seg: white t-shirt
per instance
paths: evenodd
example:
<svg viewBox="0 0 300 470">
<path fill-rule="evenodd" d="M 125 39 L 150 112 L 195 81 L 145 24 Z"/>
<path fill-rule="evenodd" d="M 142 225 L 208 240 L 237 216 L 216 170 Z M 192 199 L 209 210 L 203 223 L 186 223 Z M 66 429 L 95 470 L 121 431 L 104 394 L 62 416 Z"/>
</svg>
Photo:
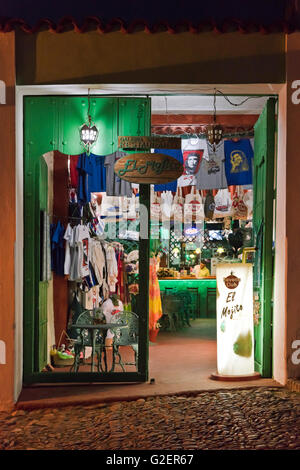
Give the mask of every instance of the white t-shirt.
<svg viewBox="0 0 300 470">
<path fill-rule="evenodd" d="M 123 305 L 122 301 L 118 300 L 118 306 L 113 305 L 113 301 L 109 298 L 103 303 L 102 307 L 101 307 L 106 319 L 106 323 L 117 323 L 120 317 L 120 313 L 123 312 Z M 112 338 L 114 335 L 112 331 L 108 330 L 107 334 L 107 338 Z"/>
<path fill-rule="evenodd" d="M 196 176 L 196 188 L 201 190 L 218 189 L 226 188 L 228 187 L 225 170 L 225 160 L 224 143 L 224 139 L 215 146 L 215 147 L 208 142 L 207 144 L 208 148 L 208 152 L 209 158 L 205 159 L 203 158 L 201 162 L 199 171 Z"/>
<path fill-rule="evenodd" d="M 204 150 L 202 158 L 208 160 L 208 151 L 207 140 L 204 138 L 189 138 L 187 139 L 182 139 L 181 142 L 181 147 L 182 151 L 191 150 Z"/>
<path fill-rule="evenodd" d="M 90 241 L 89 228 L 84 225 L 78 225 L 77 228 L 76 234 L 79 251 L 79 255 L 78 259 L 79 263 L 79 270 L 82 277 L 88 276 L 90 273 L 89 269 L 90 253 Z"/>
<path fill-rule="evenodd" d="M 70 273 L 71 262 L 70 245 L 71 241 L 72 243 L 73 234 L 73 230 L 70 224 L 68 224 L 64 235 L 64 239 L 66 240 L 65 255 L 64 269 L 64 273 L 65 275 L 69 275 Z"/>
</svg>

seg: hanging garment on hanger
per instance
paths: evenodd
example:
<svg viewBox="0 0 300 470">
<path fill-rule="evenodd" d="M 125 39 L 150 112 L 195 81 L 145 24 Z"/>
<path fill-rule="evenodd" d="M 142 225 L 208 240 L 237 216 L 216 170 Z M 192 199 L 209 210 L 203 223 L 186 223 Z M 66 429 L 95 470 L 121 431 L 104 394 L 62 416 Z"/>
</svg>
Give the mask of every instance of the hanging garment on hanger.
<svg viewBox="0 0 300 470">
<path fill-rule="evenodd" d="M 121 301 L 125 303 L 125 282 L 124 277 L 125 273 L 124 256 L 124 252 L 123 247 L 119 250 L 118 255 L 117 263 L 118 267 L 118 276 L 117 289 L 117 293 L 119 296 Z"/>
<path fill-rule="evenodd" d="M 99 286 L 101 287 L 106 277 L 106 259 L 104 255 L 104 250 L 100 241 L 93 239 L 91 239 L 91 263 L 93 267 Z"/>
<path fill-rule="evenodd" d="M 157 275 L 157 269 L 158 265 L 157 258 L 154 256 L 150 258 L 149 269 L 149 340 L 152 342 L 156 342 L 157 335 L 159 330 L 158 322 L 162 315 L 162 308 L 160 290 L 159 283 Z"/>
<path fill-rule="evenodd" d="M 117 160 L 127 155 L 125 152 L 117 151 L 113 153 L 105 156 L 105 163 L 104 163 L 106 170 L 106 192 L 107 196 L 126 196 L 130 197 L 132 193 L 132 186 L 130 182 L 124 180 L 117 176 L 117 175 L 114 171 L 114 166 Z"/>
<path fill-rule="evenodd" d="M 65 249 L 65 256 L 64 269 L 64 273 L 65 275 L 69 275 L 70 273 L 71 262 L 70 243 L 72 243 L 73 235 L 73 230 L 70 224 L 71 223 L 69 223 L 64 234 L 64 239 L 66 240 Z"/>
<path fill-rule="evenodd" d="M 77 167 L 79 177 L 78 180 L 78 198 L 79 202 L 83 204 L 91 201 L 91 193 L 96 192 L 106 192 L 106 169 L 104 165 L 105 160 L 105 156 L 99 156 L 92 154 L 88 155 L 84 153 L 79 156 Z"/>
<path fill-rule="evenodd" d="M 57 224 L 50 228 L 50 233 L 52 233 L 51 244 L 51 260 L 52 270 L 58 275 L 64 276 L 64 261 L 65 255 L 64 244 L 64 240 L 63 238 L 65 230 L 59 219 Z"/>
<path fill-rule="evenodd" d="M 69 267 L 69 280 L 72 281 L 81 281 L 82 278 L 80 270 L 79 255 L 79 247 L 77 242 L 78 240 L 78 229 L 79 225 L 72 227 L 72 232 L 70 235 L 69 240 L 66 240 L 69 242 L 70 252 L 70 265 L 68 268 L 68 262 L 66 265 L 66 270 L 67 272 Z"/>
<path fill-rule="evenodd" d="M 224 141 L 222 140 L 215 146 L 207 142 L 208 154 L 208 159 L 202 159 L 199 171 L 196 176 L 196 188 L 201 190 L 220 189 L 227 188 L 228 184 L 227 183 L 225 168 L 225 160 L 224 145 Z"/>
<path fill-rule="evenodd" d="M 77 188 L 78 186 L 78 172 L 77 167 L 78 163 L 79 155 L 70 155 L 70 183 L 72 188 Z"/>
<path fill-rule="evenodd" d="M 204 150 L 203 151 L 202 159 L 203 158 L 207 160 L 208 160 L 208 151 L 207 142 L 206 138 L 192 137 L 188 138 L 183 138 L 181 141 L 181 147 L 182 151 Z"/>
<path fill-rule="evenodd" d="M 113 247 L 109 245 L 106 245 L 105 248 L 106 253 L 107 269 L 107 275 L 108 285 L 111 292 L 115 292 L 116 288 L 117 279 L 118 273 L 118 267 L 115 254 L 115 251 Z"/>
<path fill-rule="evenodd" d="M 90 275 L 89 267 L 90 255 L 90 238 L 88 226 L 84 225 L 77 225 L 77 243 L 79 251 L 78 262 L 79 260 L 79 270 L 82 278 Z"/>
<path fill-rule="evenodd" d="M 158 153 L 168 155 L 177 160 L 181 163 L 183 164 L 183 157 L 182 150 L 168 149 L 154 149 L 154 153 Z M 158 184 L 154 185 L 154 191 L 158 192 L 159 191 L 169 191 L 176 192 L 177 188 L 177 178 L 176 180 L 163 184 Z"/>
<path fill-rule="evenodd" d="M 178 185 L 182 187 L 186 186 L 195 185 L 196 183 L 196 176 L 199 171 L 204 151 L 203 148 L 199 150 L 187 150 L 183 151 L 184 167 L 184 171 L 182 175 L 178 180 Z"/>
<path fill-rule="evenodd" d="M 225 141 L 225 162 L 226 174 L 228 185 L 247 185 L 252 184 L 252 180 L 253 150 L 249 139 L 241 139 L 236 142 L 229 140 Z"/>
</svg>

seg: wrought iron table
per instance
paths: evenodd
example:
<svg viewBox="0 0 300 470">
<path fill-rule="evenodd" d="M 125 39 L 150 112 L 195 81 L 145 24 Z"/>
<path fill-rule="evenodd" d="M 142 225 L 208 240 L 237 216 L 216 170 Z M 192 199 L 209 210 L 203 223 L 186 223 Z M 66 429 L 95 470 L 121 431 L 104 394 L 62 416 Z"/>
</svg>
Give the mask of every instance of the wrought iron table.
<svg viewBox="0 0 300 470">
<path fill-rule="evenodd" d="M 91 332 L 92 344 L 92 351 L 91 368 L 91 372 L 94 372 L 94 357 L 96 349 L 96 331 L 106 331 L 110 329 L 112 330 L 118 328 L 128 328 L 128 325 L 121 325 L 117 323 L 108 323 L 104 324 L 75 324 L 70 327 L 80 330 L 80 334 L 82 337 L 84 329 Z M 105 357 L 105 372 L 107 372 L 106 355 L 105 343 L 103 345 L 103 349 Z M 98 365 L 98 372 L 99 368 L 103 373 L 101 362 Z M 84 341 L 81 342 L 84 344 Z M 101 356 L 100 360 L 101 361 Z M 75 360 L 74 363 L 75 365 Z M 99 362 L 99 358 L 98 361 Z"/>
</svg>

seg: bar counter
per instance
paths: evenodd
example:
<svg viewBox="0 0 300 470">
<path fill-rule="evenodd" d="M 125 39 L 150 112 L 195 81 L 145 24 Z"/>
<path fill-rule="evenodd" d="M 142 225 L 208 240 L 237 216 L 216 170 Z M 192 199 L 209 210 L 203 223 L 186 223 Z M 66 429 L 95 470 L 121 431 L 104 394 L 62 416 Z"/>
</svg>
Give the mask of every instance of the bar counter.
<svg viewBox="0 0 300 470">
<path fill-rule="evenodd" d="M 188 289 L 191 294 L 193 299 L 192 304 L 192 309 L 197 319 L 198 318 L 216 318 L 216 276 L 210 276 L 199 278 L 189 276 L 177 278 L 170 277 L 158 279 L 161 292 L 168 291 L 171 293 L 173 289 L 180 290 Z"/>
</svg>

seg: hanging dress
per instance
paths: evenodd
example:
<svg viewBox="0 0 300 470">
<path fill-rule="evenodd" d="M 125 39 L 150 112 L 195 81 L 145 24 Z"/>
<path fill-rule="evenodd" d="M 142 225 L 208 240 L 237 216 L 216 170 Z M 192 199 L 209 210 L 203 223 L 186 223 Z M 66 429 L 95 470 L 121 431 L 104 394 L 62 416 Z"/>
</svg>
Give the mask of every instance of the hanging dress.
<svg viewBox="0 0 300 470">
<path fill-rule="evenodd" d="M 157 261 L 155 257 L 151 257 L 150 260 L 150 265 L 149 288 L 149 340 L 152 342 L 156 342 L 156 338 L 159 330 L 157 325 L 158 321 L 162 315 L 162 309 L 160 291 L 159 283 L 157 275 Z"/>
</svg>

